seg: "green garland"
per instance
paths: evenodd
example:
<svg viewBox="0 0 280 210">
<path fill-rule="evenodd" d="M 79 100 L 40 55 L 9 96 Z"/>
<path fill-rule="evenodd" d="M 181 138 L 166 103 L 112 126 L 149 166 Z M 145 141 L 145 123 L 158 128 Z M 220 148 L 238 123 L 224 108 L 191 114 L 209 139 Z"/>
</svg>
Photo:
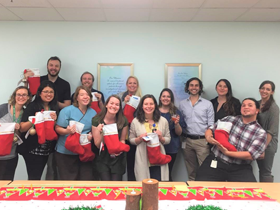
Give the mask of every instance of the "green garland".
<svg viewBox="0 0 280 210">
<path fill-rule="evenodd" d="M 81 207 L 70 207 L 67 209 L 61 209 L 64 210 L 105 210 L 103 208 L 98 206 L 99 207 L 94 206 L 96 207 L 83 206 Z"/>
<path fill-rule="evenodd" d="M 203 205 L 194 205 L 196 206 L 191 206 L 186 210 L 224 210 L 221 208 L 216 206 L 210 205 L 205 206 Z"/>
</svg>

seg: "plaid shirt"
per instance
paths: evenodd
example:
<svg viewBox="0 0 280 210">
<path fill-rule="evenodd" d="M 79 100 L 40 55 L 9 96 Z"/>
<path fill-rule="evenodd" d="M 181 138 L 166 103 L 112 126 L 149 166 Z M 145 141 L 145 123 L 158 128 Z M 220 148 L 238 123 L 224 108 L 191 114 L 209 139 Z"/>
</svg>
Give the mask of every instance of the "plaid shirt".
<svg viewBox="0 0 280 210">
<path fill-rule="evenodd" d="M 227 116 L 220 121 L 231 122 L 233 125 L 229 134 L 229 142 L 236 147 L 237 151 L 248 151 L 251 155 L 254 160 L 258 158 L 265 150 L 266 139 L 267 135 L 265 131 L 262 128 L 256 120 L 247 124 L 244 124 L 241 116 Z M 229 157 L 223 154 L 216 146 L 212 146 L 212 151 L 215 156 L 229 163 L 240 164 L 248 164 L 253 161 Z M 217 126 L 217 122 L 209 128 L 214 132 Z"/>
</svg>

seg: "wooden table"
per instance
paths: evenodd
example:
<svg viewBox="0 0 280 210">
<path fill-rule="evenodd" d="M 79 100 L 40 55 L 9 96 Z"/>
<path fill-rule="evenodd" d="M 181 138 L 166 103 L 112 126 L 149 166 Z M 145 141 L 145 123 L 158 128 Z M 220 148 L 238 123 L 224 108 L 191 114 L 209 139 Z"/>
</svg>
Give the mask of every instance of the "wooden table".
<svg viewBox="0 0 280 210">
<path fill-rule="evenodd" d="M 0 187 L 7 185 L 12 181 L 6 180 L 0 180 Z"/>
<path fill-rule="evenodd" d="M 194 181 L 188 181 L 189 186 L 196 187 L 194 186 L 213 187 L 228 187 L 233 188 L 231 187 L 238 188 L 259 188 L 263 189 L 266 193 L 274 199 L 276 199 L 280 204 L 280 183 L 270 183 L 246 182 L 214 182 Z"/>
</svg>

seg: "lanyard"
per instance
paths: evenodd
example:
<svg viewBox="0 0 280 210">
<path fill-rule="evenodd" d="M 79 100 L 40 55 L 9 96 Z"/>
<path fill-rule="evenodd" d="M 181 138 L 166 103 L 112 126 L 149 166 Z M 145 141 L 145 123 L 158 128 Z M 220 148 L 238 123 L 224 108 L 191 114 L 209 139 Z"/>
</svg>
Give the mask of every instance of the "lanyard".
<svg viewBox="0 0 280 210">
<path fill-rule="evenodd" d="M 23 110 L 21 110 L 19 115 L 18 118 L 16 118 L 15 113 L 15 106 L 13 106 L 13 122 L 17 123 L 21 123 L 20 122 L 23 112 Z"/>
</svg>

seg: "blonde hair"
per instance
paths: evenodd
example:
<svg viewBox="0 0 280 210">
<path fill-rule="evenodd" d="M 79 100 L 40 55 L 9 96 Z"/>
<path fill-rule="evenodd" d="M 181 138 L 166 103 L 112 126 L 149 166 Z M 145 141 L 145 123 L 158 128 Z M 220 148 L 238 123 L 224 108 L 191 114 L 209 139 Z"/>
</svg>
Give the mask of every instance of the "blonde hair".
<svg viewBox="0 0 280 210">
<path fill-rule="evenodd" d="M 133 78 L 134 79 L 137 81 L 137 86 L 138 86 L 137 90 L 135 94 L 137 96 L 142 97 L 142 92 L 140 87 L 139 82 L 137 77 L 131 75 L 131 76 L 128 77 L 126 83 L 127 86 L 129 79 Z"/>
</svg>

